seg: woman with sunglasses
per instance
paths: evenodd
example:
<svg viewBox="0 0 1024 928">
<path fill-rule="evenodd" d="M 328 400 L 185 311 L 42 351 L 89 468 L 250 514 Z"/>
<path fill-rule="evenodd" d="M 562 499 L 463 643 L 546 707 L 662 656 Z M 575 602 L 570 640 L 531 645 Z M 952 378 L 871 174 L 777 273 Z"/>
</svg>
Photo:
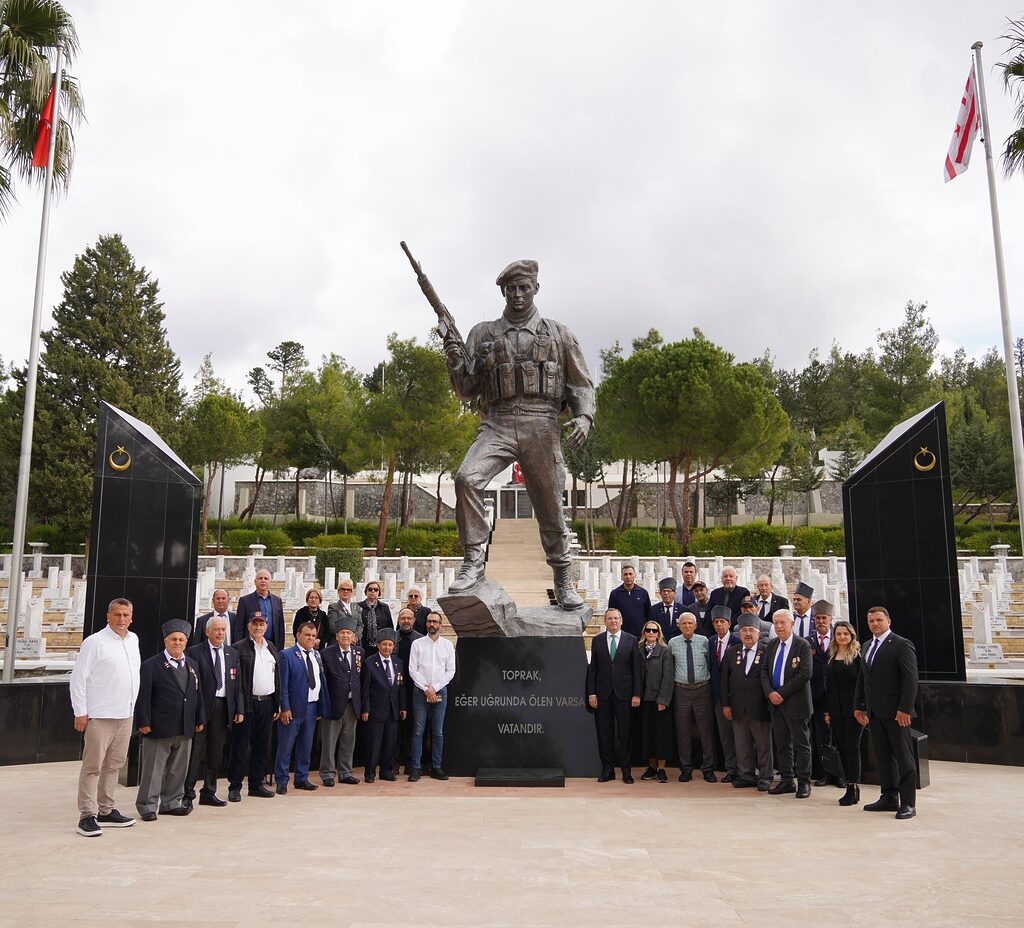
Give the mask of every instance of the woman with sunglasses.
<svg viewBox="0 0 1024 928">
<path fill-rule="evenodd" d="M 414 630 L 422 635 L 426 635 L 426 619 L 430 612 L 429 607 L 423 602 L 421 590 L 417 587 L 412 587 L 406 592 L 407 602 L 405 607 L 414 611 Z"/>
<path fill-rule="evenodd" d="M 644 669 L 644 678 L 641 704 L 639 708 L 639 741 L 641 756 L 648 757 L 648 767 L 641 776 L 642 780 L 657 780 L 662 783 L 667 782 L 666 761 L 672 749 L 672 714 L 668 710 L 674 689 L 675 661 L 666 644 L 660 624 L 655 619 L 644 622 L 641 638 L 638 644 Z"/>
<path fill-rule="evenodd" d="M 856 683 L 861 670 L 860 644 L 853 627 L 847 620 L 837 620 L 832 627 L 832 641 L 829 647 L 826 683 L 826 712 L 823 720 L 830 726 L 834 741 L 842 760 L 848 791 L 837 801 L 842 806 L 857 805 L 860 800 L 859 780 L 861 773 L 861 753 L 860 746 L 863 729 L 854 716 Z"/>
</svg>

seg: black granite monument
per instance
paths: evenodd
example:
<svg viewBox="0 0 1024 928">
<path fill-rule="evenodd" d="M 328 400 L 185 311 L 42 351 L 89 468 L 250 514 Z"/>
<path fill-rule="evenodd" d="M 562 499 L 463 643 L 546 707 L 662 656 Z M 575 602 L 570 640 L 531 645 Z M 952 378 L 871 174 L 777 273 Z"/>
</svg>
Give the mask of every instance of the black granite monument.
<svg viewBox="0 0 1024 928">
<path fill-rule="evenodd" d="M 912 640 L 916 648 L 921 681 L 965 681 L 965 663 L 944 404 L 940 402 L 893 428 L 843 484 L 843 500 L 850 619 L 863 633 L 866 613 L 872 605 L 884 605 L 891 614 L 894 631 Z"/>
<path fill-rule="evenodd" d="M 101 403 L 94 470 L 93 510 L 89 541 L 84 635 L 92 634 L 105 624 L 108 602 L 117 597 L 126 597 L 134 604 L 132 630 L 139 636 L 142 659 L 157 653 L 162 646 L 161 623 L 174 618 L 192 621 L 195 609 L 202 483 L 151 427 L 107 403 Z"/>
</svg>

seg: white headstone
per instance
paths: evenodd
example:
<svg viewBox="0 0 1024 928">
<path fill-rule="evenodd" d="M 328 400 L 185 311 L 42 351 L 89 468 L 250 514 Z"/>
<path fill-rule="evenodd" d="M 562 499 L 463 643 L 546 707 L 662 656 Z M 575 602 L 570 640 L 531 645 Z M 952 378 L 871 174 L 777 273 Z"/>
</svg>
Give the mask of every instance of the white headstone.
<svg viewBox="0 0 1024 928">
<path fill-rule="evenodd" d="M 336 567 L 325 567 L 324 590 L 327 591 L 336 591 L 338 585 L 335 578 L 336 576 Z M 329 601 L 334 601 L 335 595 L 328 596 Z"/>
</svg>

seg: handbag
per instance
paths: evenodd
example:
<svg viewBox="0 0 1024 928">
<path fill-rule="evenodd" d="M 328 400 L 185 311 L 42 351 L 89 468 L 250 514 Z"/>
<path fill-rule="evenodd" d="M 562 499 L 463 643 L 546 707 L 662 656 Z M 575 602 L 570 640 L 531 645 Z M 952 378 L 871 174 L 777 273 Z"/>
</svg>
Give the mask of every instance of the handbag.
<svg viewBox="0 0 1024 928">
<path fill-rule="evenodd" d="M 839 779 L 845 779 L 843 763 L 838 749 L 834 741 L 832 728 L 829 724 L 826 728 L 825 744 L 821 748 L 820 754 L 823 769 L 830 775 Z"/>
</svg>

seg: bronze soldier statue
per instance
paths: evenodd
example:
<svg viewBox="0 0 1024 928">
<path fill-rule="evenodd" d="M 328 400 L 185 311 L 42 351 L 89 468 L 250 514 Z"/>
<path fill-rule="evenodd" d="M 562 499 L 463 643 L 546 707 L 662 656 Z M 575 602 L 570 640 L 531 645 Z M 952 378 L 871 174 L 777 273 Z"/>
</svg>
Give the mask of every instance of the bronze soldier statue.
<svg viewBox="0 0 1024 928">
<path fill-rule="evenodd" d="M 502 317 L 473 326 L 464 346 L 454 326 L 440 326 L 453 388 L 463 400 L 477 400 L 484 421 L 455 478 L 457 523 L 465 559 L 448 593 L 465 593 L 485 579 L 484 547 L 489 535 L 482 495 L 492 479 L 515 460 L 521 464 L 527 490 L 538 524 L 547 562 L 553 569 L 555 596 L 564 609 L 575 609 L 584 605 L 572 581 L 568 531 L 562 509 L 565 473 L 560 441 L 560 414 L 568 410 L 566 445 L 574 449 L 583 444 L 592 426 L 595 409 L 594 387 L 578 341 L 569 328 L 540 315 L 533 299 L 539 289 L 537 261 L 521 260 L 509 264 L 495 280 L 506 300 Z"/>
</svg>

